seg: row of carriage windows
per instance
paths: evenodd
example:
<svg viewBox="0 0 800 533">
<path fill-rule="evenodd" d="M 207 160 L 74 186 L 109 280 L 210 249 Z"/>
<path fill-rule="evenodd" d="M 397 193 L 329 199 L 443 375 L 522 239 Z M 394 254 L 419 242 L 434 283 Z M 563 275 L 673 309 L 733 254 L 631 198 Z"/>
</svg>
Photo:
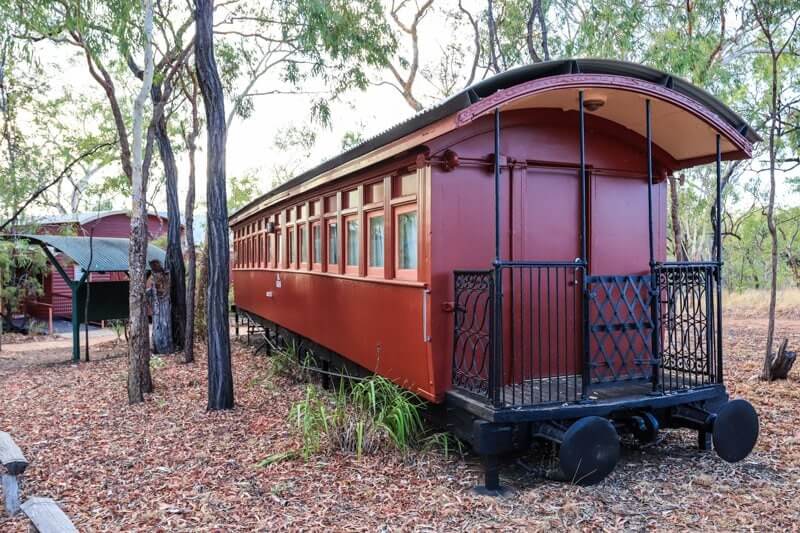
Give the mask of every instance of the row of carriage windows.
<svg viewBox="0 0 800 533">
<path fill-rule="evenodd" d="M 234 229 L 234 268 L 284 268 L 356 275 L 417 280 L 418 252 L 417 179 L 416 173 L 379 181 L 365 186 L 305 202 Z M 384 189 L 388 186 L 392 187 L 389 195 Z"/>
</svg>

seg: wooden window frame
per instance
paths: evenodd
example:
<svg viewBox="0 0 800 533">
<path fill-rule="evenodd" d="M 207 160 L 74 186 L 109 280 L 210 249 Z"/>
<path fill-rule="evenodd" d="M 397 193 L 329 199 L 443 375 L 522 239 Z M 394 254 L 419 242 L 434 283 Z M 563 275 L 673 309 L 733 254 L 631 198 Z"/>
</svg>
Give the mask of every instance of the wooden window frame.
<svg viewBox="0 0 800 533">
<path fill-rule="evenodd" d="M 342 262 L 341 257 L 342 240 L 341 237 L 341 225 L 338 217 L 330 217 L 326 219 L 325 224 L 324 240 L 325 250 L 324 257 L 328 272 L 339 273 L 339 267 Z M 336 224 L 336 256 L 337 262 L 334 263 L 330 262 L 330 233 L 332 224 Z"/>
<path fill-rule="evenodd" d="M 297 259 L 298 268 L 302 270 L 309 270 L 311 262 L 310 252 L 309 223 L 305 220 L 297 223 L 297 244 L 298 248 Z M 305 251 L 305 261 L 302 259 Z M 303 236 L 305 236 L 305 243 L 303 243 Z"/>
<path fill-rule="evenodd" d="M 287 247 L 287 269 L 295 269 L 297 260 L 297 239 L 296 226 L 293 224 L 287 227 L 286 237 Z"/>
<path fill-rule="evenodd" d="M 360 265 L 363 259 L 362 246 L 363 239 L 362 236 L 363 230 L 361 227 L 361 217 L 356 213 L 351 215 L 343 216 L 343 225 L 342 229 L 344 253 L 342 257 L 342 261 L 344 265 L 344 273 L 348 275 L 360 276 Z M 350 265 L 348 253 L 349 251 L 349 236 L 348 225 L 350 221 L 355 221 L 357 225 L 357 237 L 358 241 L 355 248 L 358 254 L 355 265 Z"/>
<path fill-rule="evenodd" d="M 383 278 L 387 259 L 385 251 L 386 249 L 385 243 L 386 237 L 386 217 L 383 209 L 374 209 L 365 213 L 365 226 L 366 256 L 366 260 L 367 276 Z M 371 266 L 370 263 L 372 256 L 372 252 L 370 228 L 370 220 L 377 217 L 383 217 L 384 239 L 383 262 L 383 266 Z"/>
<path fill-rule="evenodd" d="M 323 269 L 323 263 L 325 258 L 324 233 L 324 228 L 321 220 L 315 220 L 310 223 L 309 241 L 310 243 L 310 259 L 312 270 L 321 272 Z M 319 235 L 319 261 L 315 261 L 318 259 L 314 256 L 315 248 L 314 232 L 317 228 Z"/>
<path fill-rule="evenodd" d="M 421 253 L 420 224 L 420 215 L 417 202 L 401 204 L 393 207 L 393 257 L 395 273 L 395 279 L 407 281 L 418 281 Z M 400 231 L 399 218 L 401 215 L 415 211 L 417 220 L 417 264 L 416 268 L 410 269 L 400 269 L 400 250 L 399 246 L 400 242 Z"/>
</svg>

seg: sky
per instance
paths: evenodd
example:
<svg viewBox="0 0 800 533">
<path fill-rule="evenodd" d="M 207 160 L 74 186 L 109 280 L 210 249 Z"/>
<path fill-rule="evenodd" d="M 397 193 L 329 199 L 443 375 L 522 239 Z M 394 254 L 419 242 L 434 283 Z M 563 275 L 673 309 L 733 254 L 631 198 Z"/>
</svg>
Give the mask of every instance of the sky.
<svg viewBox="0 0 800 533">
<path fill-rule="evenodd" d="M 253 175 L 259 179 L 262 193 L 270 188 L 274 167 L 289 159 L 296 159 L 298 174 L 340 153 L 342 140 L 346 132 L 359 131 L 365 139 L 411 116 L 414 112 L 396 90 L 385 85 L 373 84 L 365 91 L 353 90 L 346 93 L 332 105 L 332 119 L 330 128 L 312 125 L 318 137 L 310 158 L 299 159 L 296 154 L 287 154 L 275 146 L 275 137 L 287 128 L 308 126 L 314 96 L 305 94 L 279 94 L 255 97 L 253 114 L 247 119 L 235 118 L 228 133 L 227 152 L 227 173 L 229 178 Z M 70 47 L 51 45 L 52 51 L 48 60 L 62 66 L 61 76 L 53 82 L 54 92 L 67 86 L 78 92 L 89 92 L 99 99 L 104 98 L 101 89 L 89 76 L 83 60 Z M 446 23 L 441 13 L 434 11 L 423 20 L 420 26 L 422 63 L 434 63 L 439 60 L 439 52 L 452 37 L 448 33 L 432 30 Z M 198 218 L 203 219 L 205 191 L 205 152 L 199 152 L 197 159 L 197 182 Z M 187 188 L 188 161 L 184 152 L 178 152 L 179 178 L 179 194 L 182 199 Z M 795 195 L 789 195 L 783 186 L 778 199 L 779 203 L 796 202 Z M 275 86 L 278 71 L 259 82 L 265 87 Z M 118 197 L 113 199 L 114 208 L 128 208 L 129 199 Z M 165 209 L 163 189 L 155 199 L 155 208 Z M 319 83 L 313 81 L 304 89 L 312 91 L 320 88 Z M 372 72 L 369 78 L 377 83 L 381 78 L 381 73 Z M 417 92 L 429 95 L 431 91 L 422 86 Z"/>
</svg>

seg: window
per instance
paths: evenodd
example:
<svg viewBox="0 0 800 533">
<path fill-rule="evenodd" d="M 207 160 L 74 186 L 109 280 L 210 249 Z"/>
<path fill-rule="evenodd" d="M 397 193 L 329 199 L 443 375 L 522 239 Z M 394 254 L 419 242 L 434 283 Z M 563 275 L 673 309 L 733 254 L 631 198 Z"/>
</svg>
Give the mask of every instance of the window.
<svg viewBox="0 0 800 533">
<path fill-rule="evenodd" d="M 368 267 L 382 270 L 384 263 L 384 217 L 382 212 L 368 215 L 369 242 L 368 247 Z M 375 272 L 379 274 L 383 272 Z"/>
<path fill-rule="evenodd" d="M 289 268 L 296 268 L 296 243 L 294 229 L 290 227 L 287 231 L 287 238 L 289 258 Z"/>
<path fill-rule="evenodd" d="M 348 191 L 343 194 L 343 208 L 355 208 L 359 206 L 359 192 L 357 188 L 352 190 Z"/>
<path fill-rule="evenodd" d="M 300 262 L 307 265 L 308 263 L 308 229 L 306 224 L 302 224 L 299 228 L 300 252 Z"/>
<path fill-rule="evenodd" d="M 279 231 L 275 231 L 275 237 L 277 244 L 275 247 L 275 267 L 280 269 L 283 265 L 283 258 L 285 257 L 283 254 L 283 234 Z"/>
<path fill-rule="evenodd" d="M 319 222 L 312 224 L 312 262 L 315 264 L 322 264 L 322 255 L 321 232 L 321 226 Z"/>
<path fill-rule="evenodd" d="M 267 235 L 266 265 L 268 267 L 272 267 L 274 266 L 273 262 L 274 254 L 273 248 L 274 244 L 274 235 L 269 234 L 271 235 Z"/>
<path fill-rule="evenodd" d="M 339 249 L 338 228 L 335 219 L 328 222 L 327 232 L 328 238 L 327 242 L 328 246 L 328 258 L 327 260 L 329 265 L 338 265 L 338 253 Z"/>
<path fill-rule="evenodd" d="M 349 273 L 358 273 L 359 261 L 359 224 L 356 217 L 348 217 L 345 221 L 345 229 L 346 233 L 345 237 L 346 255 L 346 271 Z"/>
<path fill-rule="evenodd" d="M 397 277 L 403 279 L 416 279 L 416 271 L 418 264 L 418 245 L 417 222 L 417 212 L 415 206 L 409 206 L 396 209 L 396 257 Z"/>
</svg>

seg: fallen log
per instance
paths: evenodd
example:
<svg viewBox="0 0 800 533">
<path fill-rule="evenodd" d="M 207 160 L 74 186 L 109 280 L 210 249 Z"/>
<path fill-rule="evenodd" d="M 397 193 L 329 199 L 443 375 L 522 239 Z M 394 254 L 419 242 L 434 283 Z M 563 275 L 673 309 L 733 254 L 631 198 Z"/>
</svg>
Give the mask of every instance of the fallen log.
<svg viewBox="0 0 800 533">
<path fill-rule="evenodd" d="M 772 381 L 782 379 L 787 379 L 790 372 L 796 360 L 797 356 L 796 352 L 787 350 L 789 340 L 785 337 L 782 341 L 776 354 L 770 359 L 768 367 L 768 375 L 763 377 L 768 381 Z"/>
</svg>

